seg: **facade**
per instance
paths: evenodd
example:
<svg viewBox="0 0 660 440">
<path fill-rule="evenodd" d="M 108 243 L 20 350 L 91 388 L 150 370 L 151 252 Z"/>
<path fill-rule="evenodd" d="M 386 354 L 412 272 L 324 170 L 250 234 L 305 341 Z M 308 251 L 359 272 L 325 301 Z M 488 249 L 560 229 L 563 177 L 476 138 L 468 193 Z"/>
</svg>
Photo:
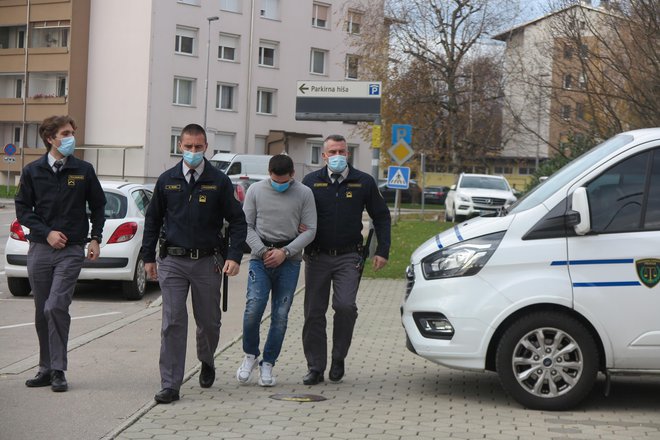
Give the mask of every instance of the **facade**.
<svg viewBox="0 0 660 440">
<path fill-rule="evenodd" d="M 180 159 L 176 145 L 181 129 L 191 121 L 207 127 L 209 145 L 208 159 L 216 152 L 256 154 L 275 154 L 285 151 L 294 159 L 299 177 L 321 166 L 322 139 L 329 134 L 338 133 L 347 137 L 355 165 L 366 170 L 371 162 L 370 142 L 359 137 L 356 126 L 345 122 L 295 121 L 296 81 L 360 80 L 359 58 L 351 53 L 351 41 L 360 37 L 360 23 L 367 12 L 350 1 L 218 0 L 76 0 L 62 1 L 28 0 L 0 0 L 0 25 L 7 27 L 26 27 L 26 8 L 34 11 L 47 5 L 49 10 L 42 13 L 44 21 L 70 20 L 68 45 L 48 49 L 75 63 L 61 67 L 71 77 L 64 95 L 46 98 L 62 102 L 59 107 L 52 105 L 39 114 L 27 112 L 30 127 L 49 114 L 70 113 L 79 122 L 78 145 L 85 143 L 84 157 L 95 165 L 99 176 L 149 182 Z M 7 114 L 7 99 L 22 103 L 23 98 L 7 98 L 0 100 L 0 124 L 5 142 L 12 140 L 13 126 L 22 122 L 21 113 Z M 15 48 L 16 80 L 24 73 L 25 48 Z M 0 79 L 7 75 L 4 50 L 0 48 Z M 78 48 L 74 38 L 88 31 Z M 48 16 L 55 11 L 69 11 L 69 15 Z M 35 56 L 36 48 L 29 47 L 27 59 Z M 86 87 L 75 93 L 69 83 Z M 28 81 L 36 63 L 28 63 Z M 75 76 L 71 66 L 81 70 L 81 78 Z M 14 10 L 11 20 L 4 11 Z M 4 87 L 5 95 L 11 91 L 12 87 Z M 76 56 L 77 50 L 84 50 L 84 55 Z M 25 106 L 31 108 L 30 97 Z"/>
</svg>

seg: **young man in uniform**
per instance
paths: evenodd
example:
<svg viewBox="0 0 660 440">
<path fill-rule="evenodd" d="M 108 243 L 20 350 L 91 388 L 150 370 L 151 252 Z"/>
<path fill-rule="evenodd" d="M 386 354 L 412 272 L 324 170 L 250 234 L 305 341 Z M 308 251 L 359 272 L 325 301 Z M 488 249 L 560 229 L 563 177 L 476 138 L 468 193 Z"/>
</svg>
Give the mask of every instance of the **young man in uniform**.
<svg viewBox="0 0 660 440">
<path fill-rule="evenodd" d="M 71 319 L 69 309 L 75 287 L 85 256 L 85 244 L 89 242 L 87 259 L 95 260 L 99 257 L 102 232 L 105 220 L 104 216 L 105 196 L 92 165 L 74 157 L 76 124 L 70 116 L 53 116 L 44 120 L 39 128 L 39 133 L 47 149 L 47 154 L 23 168 L 19 188 L 15 200 L 16 214 L 20 224 L 30 229 L 27 265 L 29 279 L 35 301 L 35 322 L 39 343 L 39 370 L 34 378 L 26 381 L 28 387 L 50 386 L 53 391 L 60 392 L 67 391 L 68 384 L 64 373 L 67 369 L 67 346 Z M 89 220 L 86 211 L 87 204 L 91 213 Z M 91 221 L 91 233 L 88 239 L 89 221 Z"/>
<path fill-rule="evenodd" d="M 222 272 L 232 276 L 238 274 L 246 232 L 245 218 L 239 202 L 235 199 L 231 180 L 203 157 L 208 147 L 205 130 L 197 124 L 189 124 L 182 130 L 179 145 L 184 159 L 160 176 L 155 186 L 154 193 L 146 214 L 142 253 L 148 278 L 158 279 L 162 292 L 162 318 L 160 368 L 162 390 L 153 397 L 159 403 L 169 403 L 179 399 L 179 390 L 183 380 L 185 364 L 188 316 L 185 302 L 191 288 L 193 312 L 197 326 L 197 357 L 201 362 L 200 385 L 208 389 L 215 381 L 214 354 L 218 344 L 221 324 L 220 291 Z M 229 223 L 230 244 L 225 262 L 220 255 L 223 246 L 221 232 L 225 218 Z M 156 267 L 156 247 L 162 227 L 164 231 L 164 242 L 159 249 L 160 261 Z"/>
<path fill-rule="evenodd" d="M 258 362 L 259 352 L 259 333 L 261 321 L 271 290 L 271 322 L 263 353 L 263 359 L 259 364 L 259 385 L 266 387 L 275 386 L 276 380 L 271 372 L 280 353 L 288 323 L 288 316 L 299 275 L 303 249 L 314 240 L 316 228 L 316 211 L 313 194 L 309 188 L 294 180 L 294 164 L 289 156 L 281 154 L 271 157 L 268 168 L 270 178 L 251 185 L 248 189 L 243 207 L 248 225 L 247 243 L 252 250 L 249 271 L 243 327 L 243 347 L 245 357 L 237 372 L 237 381 L 247 384 Z"/>
<path fill-rule="evenodd" d="M 340 381 L 344 375 L 344 361 L 348 353 L 357 316 L 356 296 L 361 274 L 362 258 L 362 215 L 365 208 L 373 221 L 378 243 L 373 261 L 374 270 L 378 270 L 386 265 L 389 254 L 391 221 L 388 207 L 383 199 L 373 178 L 347 164 L 348 152 L 346 140 L 341 135 L 331 135 L 325 139 L 322 155 L 328 166 L 305 176 L 303 183 L 312 189 L 316 203 L 318 225 L 315 240 L 305 250 L 305 279 L 306 283 L 304 307 L 303 347 L 309 370 L 302 381 L 306 385 L 314 385 L 324 381 L 323 376 L 327 363 L 326 313 L 329 301 L 331 282 L 333 287 L 332 305 L 334 312 L 333 329 L 332 362 L 328 377 L 335 382 Z"/>
</svg>

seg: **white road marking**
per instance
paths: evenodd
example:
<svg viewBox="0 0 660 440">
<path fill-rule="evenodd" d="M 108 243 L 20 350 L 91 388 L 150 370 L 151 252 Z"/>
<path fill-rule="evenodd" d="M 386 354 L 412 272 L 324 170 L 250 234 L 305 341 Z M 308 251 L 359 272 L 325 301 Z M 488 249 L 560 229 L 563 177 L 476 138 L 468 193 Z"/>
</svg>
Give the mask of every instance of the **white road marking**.
<svg viewBox="0 0 660 440">
<path fill-rule="evenodd" d="M 73 317 L 70 319 L 75 320 L 84 319 L 113 315 L 120 314 L 123 312 L 107 312 L 109 313 L 105 313 L 85 316 L 77 317 Z M 0 329 L 1 330 L 14 328 L 26 326 L 30 326 L 34 325 L 34 321 L 29 323 L 24 323 L 12 325 L 5 326 L 1 326 Z"/>
</svg>

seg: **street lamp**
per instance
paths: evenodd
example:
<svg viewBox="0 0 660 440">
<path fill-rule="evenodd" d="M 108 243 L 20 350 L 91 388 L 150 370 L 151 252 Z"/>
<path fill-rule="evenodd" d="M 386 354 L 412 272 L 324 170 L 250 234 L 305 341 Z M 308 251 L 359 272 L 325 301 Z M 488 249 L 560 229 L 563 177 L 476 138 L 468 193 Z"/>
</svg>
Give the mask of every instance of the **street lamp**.
<svg viewBox="0 0 660 440">
<path fill-rule="evenodd" d="M 207 17 L 208 24 L 207 41 L 207 62 L 206 66 L 205 89 L 204 116 L 204 129 L 207 130 L 207 126 L 208 92 L 209 72 L 210 56 L 210 41 L 211 37 L 210 28 L 211 22 L 219 20 L 219 16 L 214 16 L 210 17 Z"/>
</svg>

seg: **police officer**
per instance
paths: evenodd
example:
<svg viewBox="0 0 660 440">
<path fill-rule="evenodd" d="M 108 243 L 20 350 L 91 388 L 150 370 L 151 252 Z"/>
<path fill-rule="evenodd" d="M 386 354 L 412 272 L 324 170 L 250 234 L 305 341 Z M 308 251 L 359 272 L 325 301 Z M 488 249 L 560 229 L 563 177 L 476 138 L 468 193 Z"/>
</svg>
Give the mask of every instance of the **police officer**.
<svg viewBox="0 0 660 440">
<path fill-rule="evenodd" d="M 35 325 L 39 342 L 39 368 L 35 378 L 26 381 L 27 387 L 41 387 L 50 385 L 52 390 L 58 392 L 68 391 L 68 384 L 64 373 L 67 369 L 67 346 L 71 319 L 69 309 L 77 280 L 83 264 L 85 243 L 89 242 L 87 258 L 94 261 L 99 257 L 102 231 L 105 220 L 104 216 L 105 196 L 92 165 L 74 156 L 76 123 L 70 116 L 53 116 L 44 120 L 39 128 L 39 133 L 47 149 L 46 154 L 23 169 L 15 204 L 18 221 L 31 230 L 27 237 L 30 242 L 27 260 L 28 275 L 35 301 Z M 89 224 L 86 209 L 88 203 L 91 213 L 91 238 L 88 238 Z"/>
<path fill-rule="evenodd" d="M 389 254 L 391 221 L 388 207 L 383 199 L 373 178 L 347 164 L 348 150 L 345 138 L 340 135 L 332 135 L 325 138 L 322 156 L 326 162 L 327 166 L 304 177 L 303 183 L 312 189 L 315 198 L 317 213 L 317 232 L 314 241 L 305 250 L 305 278 L 306 282 L 304 306 L 303 348 L 309 369 L 302 382 L 306 385 L 315 385 L 322 381 L 327 362 L 326 312 L 328 307 L 331 282 L 333 288 L 332 305 L 334 312 L 332 359 L 329 377 L 332 381 L 340 381 L 344 375 L 344 361 L 349 349 L 357 316 L 356 296 L 363 262 L 361 257 L 362 237 L 362 215 L 365 208 L 373 221 L 378 243 L 373 262 L 374 269 L 378 270 L 386 265 Z"/>
<path fill-rule="evenodd" d="M 142 250 L 147 274 L 151 279 L 158 279 L 162 292 L 162 318 L 160 368 L 162 390 L 154 396 L 157 403 L 170 403 L 178 399 L 184 373 L 187 335 L 187 312 L 186 301 L 189 288 L 192 292 L 192 305 L 196 323 L 197 355 L 202 364 L 199 380 L 201 387 L 209 388 L 215 380 L 214 353 L 218 345 L 220 330 L 220 288 L 222 272 L 232 276 L 238 273 L 247 231 L 245 216 L 233 193 L 233 186 L 229 178 L 203 158 L 208 146 L 205 130 L 197 124 L 189 124 L 182 131 L 178 146 L 183 155 L 183 160 L 160 176 L 156 184 L 153 197 L 147 210 Z M 230 245 L 224 262 L 220 253 L 222 246 L 221 232 L 225 218 L 229 223 Z M 156 247 L 162 229 L 164 233 L 164 241 L 159 248 L 160 262 L 156 269 Z"/>
</svg>

